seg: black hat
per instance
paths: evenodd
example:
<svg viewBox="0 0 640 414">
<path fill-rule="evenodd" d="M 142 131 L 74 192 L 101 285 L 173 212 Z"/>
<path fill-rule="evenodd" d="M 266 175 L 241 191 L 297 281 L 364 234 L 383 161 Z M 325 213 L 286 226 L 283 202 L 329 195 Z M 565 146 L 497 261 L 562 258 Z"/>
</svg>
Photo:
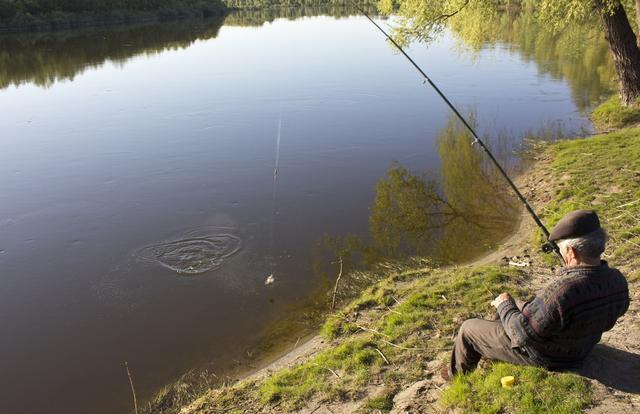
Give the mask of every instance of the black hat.
<svg viewBox="0 0 640 414">
<path fill-rule="evenodd" d="M 549 237 L 549 241 L 555 241 L 563 239 L 568 239 L 580 237 L 590 233 L 600 228 L 600 222 L 597 213 L 592 210 L 579 210 L 567 214 L 560 220 L 552 230 Z"/>
</svg>

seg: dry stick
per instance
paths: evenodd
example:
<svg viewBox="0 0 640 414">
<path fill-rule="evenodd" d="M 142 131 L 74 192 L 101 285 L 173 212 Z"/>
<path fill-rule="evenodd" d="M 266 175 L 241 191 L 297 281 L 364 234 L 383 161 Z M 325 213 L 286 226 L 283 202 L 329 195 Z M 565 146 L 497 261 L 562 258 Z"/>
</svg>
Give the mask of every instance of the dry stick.
<svg viewBox="0 0 640 414">
<path fill-rule="evenodd" d="M 401 346 L 382 339 L 379 340 L 384 343 L 386 343 L 385 344 L 399 349 L 413 351 L 426 351 L 430 350 L 437 351 L 442 350 L 444 349 L 439 349 L 419 348 L 410 348 Z"/>
<path fill-rule="evenodd" d="M 331 368 L 325 367 L 325 368 L 338 378 L 341 378 L 339 374 L 338 374 L 333 370 Z"/>
<path fill-rule="evenodd" d="M 403 316 L 401 315 L 404 315 L 400 312 L 394 310 L 388 307 L 387 306 L 387 311 L 395 314 Z"/>
<path fill-rule="evenodd" d="M 640 245 L 636 243 L 631 240 L 627 239 L 622 239 L 623 241 L 631 244 L 637 247 L 640 247 Z"/>
<path fill-rule="evenodd" d="M 616 208 L 622 208 L 630 206 L 635 204 L 639 202 L 640 202 L 640 199 L 638 199 L 619 206 Z"/>
<path fill-rule="evenodd" d="M 314 413 L 319 409 L 323 406 L 322 405 L 318 405 L 315 409 L 310 412 L 309 414 L 313 414 Z"/>
<path fill-rule="evenodd" d="M 388 365 L 390 365 L 390 363 L 389 361 L 383 353 L 377 348 L 375 348 L 375 350 L 383 359 L 386 363 Z"/>
<path fill-rule="evenodd" d="M 124 363 L 127 373 L 129 380 L 132 393 L 133 397 L 134 406 L 135 414 L 138 414 L 138 411 L 137 400 L 134 386 L 131 373 L 130 372 L 127 361 L 124 362 Z"/>
<path fill-rule="evenodd" d="M 366 331 L 388 338 L 389 336 L 378 331 L 373 329 L 368 328 L 355 324 L 356 327 L 364 331 Z"/>
<path fill-rule="evenodd" d="M 334 289 L 331 308 L 332 312 L 335 308 L 335 304 L 337 291 L 338 291 L 339 283 L 341 279 L 343 271 L 343 260 L 341 255 L 339 258 L 339 270 L 338 277 L 337 277 Z"/>
<path fill-rule="evenodd" d="M 301 337 L 298 337 L 298 338 L 295 344 L 293 349 L 296 349 L 301 339 Z"/>
</svg>

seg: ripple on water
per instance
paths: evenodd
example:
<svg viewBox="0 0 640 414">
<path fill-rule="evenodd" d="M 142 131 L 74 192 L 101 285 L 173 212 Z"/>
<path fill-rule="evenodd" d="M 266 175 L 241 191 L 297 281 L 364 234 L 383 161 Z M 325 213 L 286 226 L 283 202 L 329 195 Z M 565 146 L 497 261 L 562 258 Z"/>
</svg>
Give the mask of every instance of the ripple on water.
<svg viewBox="0 0 640 414">
<path fill-rule="evenodd" d="M 147 246 L 138 252 L 138 256 L 144 260 L 156 262 L 162 266 L 180 274 L 195 275 L 219 268 L 229 258 L 238 252 L 241 247 L 241 241 L 239 237 L 228 233 L 214 234 L 197 234 L 192 232 L 183 238 Z"/>
</svg>

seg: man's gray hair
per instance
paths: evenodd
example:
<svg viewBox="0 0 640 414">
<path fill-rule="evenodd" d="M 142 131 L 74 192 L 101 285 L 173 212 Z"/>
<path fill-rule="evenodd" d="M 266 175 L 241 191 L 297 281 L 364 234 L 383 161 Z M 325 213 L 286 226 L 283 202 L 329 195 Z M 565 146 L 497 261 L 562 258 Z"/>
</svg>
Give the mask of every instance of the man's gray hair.
<svg viewBox="0 0 640 414">
<path fill-rule="evenodd" d="M 580 237 L 569 239 L 563 239 L 558 241 L 557 243 L 560 249 L 564 253 L 570 247 L 574 248 L 580 258 L 599 258 L 605 250 L 605 248 L 608 236 L 605 230 L 601 228 Z"/>
</svg>

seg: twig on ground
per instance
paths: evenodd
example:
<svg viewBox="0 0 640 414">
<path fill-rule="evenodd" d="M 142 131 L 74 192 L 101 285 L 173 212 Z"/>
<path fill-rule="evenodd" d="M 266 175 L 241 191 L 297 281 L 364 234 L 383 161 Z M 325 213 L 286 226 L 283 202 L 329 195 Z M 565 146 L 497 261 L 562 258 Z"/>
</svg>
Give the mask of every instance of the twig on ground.
<svg viewBox="0 0 640 414">
<path fill-rule="evenodd" d="M 124 363 L 128 377 L 129 380 L 132 393 L 134 405 L 134 410 L 135 414 L 138 414 L 138 410 L 137 399 L 136 395 L 133 381 L 132 376 L 129 369 L 127 361 L 124 362 Z"/>
<path fill-rule="evenodd" d="M 627 239 L 622 239 L 623 241 L 631 244 L 635 246 L 640 248 L 640 245 L 631 240 Z"/>
<path fill-rule="evenodd" d="M 387 311 L 395 314 L 403 316 L 401 315 L 404 315 L 400 312 L 394 310 L 388 307 L 387 306 Z"/>
<path fill-rule="evenodd" d="M 330 368 L 326 367 L 324 368 L 327 369 L 329 371 L 338 378 L 341 378 L 339 374 Z"/>
<path fill-rule="evenodd" d="M 301 339 L 301 337 L 298 337 L 296 342 L 293 348 L 294 349 L 296 349 Z"/>
<path fill-rule="evenodd" d="M 637 199 L 632 201 L 619 206 L 616 208 L 622 208 L 630 206 L 635 204 L 639 202 L 640 202 L 640 199 Z"/>
<path fill-rule="evenodd" d="M 336 281 L 333 293 L 331 309 L 332 311 L 335 309 L 336 295 L 339 287 L 339 283 L 341 279 L 343 271 L 343 260 L 341 255 L 339 258 L 339 272 Z"/>
<path fill-rule="evenodd" d="M 360 329 L 364 331 L 370 332 L 384 337 L 388 338 L 389 336 L 376 330 L 364 327 L 356 324 L 355 326 Z"/>
<path fill-rule="evenodd" d="M 389 361 L 383 353 L 377 348 L 375 348 L 375 352 L 376 350 L 378 353 L 383 359 L 385 361 L 387 365 L 390 365 L 390 363 Z"/>
</svg>

